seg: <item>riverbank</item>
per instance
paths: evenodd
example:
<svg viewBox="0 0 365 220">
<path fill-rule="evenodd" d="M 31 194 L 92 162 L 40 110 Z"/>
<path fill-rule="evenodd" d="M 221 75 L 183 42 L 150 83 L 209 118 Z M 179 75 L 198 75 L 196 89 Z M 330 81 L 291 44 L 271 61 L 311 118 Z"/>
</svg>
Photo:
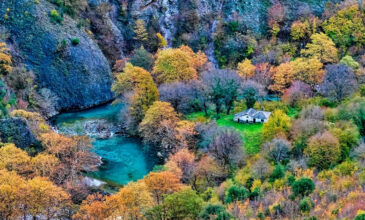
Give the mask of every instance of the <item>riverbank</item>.
<svg viewBox="0 0 365 220">
<path fill-rule="evenodd" d="M 77 112 L 64 113 L 52 118 L 52 123 L 58 132 L 68 135 L 88 135 L 91 139 L 92 151 L 102 158 L 103 163 L 96 172 L 85 173 L 89 177 L 102 182 L 112 187 L 124 185 L 131 181 L 135 181 L 142 178 L 151 171 L 156 162 L 156 158 L 151 154 L 147 152 L 146 147 L 139 138 L 131 137 L 126 137 L 123 133 L 122 129 L 118 125 L 118 118 L 119 112 L 123 109 L 124 105 L 122 103 L 117 105 L 109 104 L 90 109 Z"/>
</svg>

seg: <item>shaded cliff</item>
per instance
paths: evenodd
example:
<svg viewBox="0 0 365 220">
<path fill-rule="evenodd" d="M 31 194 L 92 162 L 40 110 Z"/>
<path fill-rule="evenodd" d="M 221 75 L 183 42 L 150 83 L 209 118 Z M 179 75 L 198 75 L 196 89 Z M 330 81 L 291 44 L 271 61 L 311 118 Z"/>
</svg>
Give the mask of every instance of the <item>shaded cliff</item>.
<svg viewBox="0 0 365 220">
<path fill-rule="evenodd" d="M 54 94 L 53 98 L 56 110 L 60 111 L 87 108 L 106 102 L 112 99 L 112 94 L 110 90 L 112 79 L 110 68 L 107 60 L 97 45 L 91 38 L 91 36 L 82 29 L 77 27 L 76 21 L 64 15 L 62 22 L 58 21 L 54 9 L 55 5 L 43 0 L 38 1 L 30 0 L 11 0 L 0 2 L 0 23 L 3 29 L 10 37 L 6 40 L 11 47 L 13 56 L 16 61 L 25 63 L 27 68 L 35 73 L 38 89 L 47 88 Z"/>
</svg>

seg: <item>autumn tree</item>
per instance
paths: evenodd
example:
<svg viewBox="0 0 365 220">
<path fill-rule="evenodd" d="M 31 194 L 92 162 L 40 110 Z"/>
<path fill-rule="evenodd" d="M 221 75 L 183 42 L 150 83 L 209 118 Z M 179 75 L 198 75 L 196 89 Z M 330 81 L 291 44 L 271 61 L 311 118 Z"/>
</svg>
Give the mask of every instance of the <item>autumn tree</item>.
<svg viewBox="0 0 365 220">
<path fill-rule="evenodd" d="M 324 79 L 322 83 L 319 88 L 319 92 L 326 97 L 327 97 L 334 101 L 340 101 L 352 94 L 355 90 L 357 86 L 356 76 L 351 68 L 343 64 L 336 64 L 334 65 L 328 65 L 326 68 L 326 74 Z"/>
<path fill-rule="evenodd" d="M 197 219 L 198 216 L 202 209 L 203 205 L 203 201 L 197 193 L 191 189 L 187 188 L 167 196 L 166 197 L 163 202 L 164 209 L 167 210 L 167 218 L 172 219 L 183 219 L 187 218 L 192 219 Z"/>
<path fill-rule="evenodd" d="M 51 154 L 45 153 L 40 153 L 31 159 L 31 166 L 37 176 L 47 177 L 52 178 L 55 174 L 57 172 L 57 168 L 60 164 L 60 163 L 59 159 L 55 156 Z"/>
<path fill-rule="evenodd" d="M 195 165 L 195 155 L 187 149 L 183 148 L 170 156 L 166 164 L 165 165 L 168 170 L 173 173 L 177 176 L 180 177 L 182 182 L 186 184 L 190 183 L 190 181 L 194 173 Z"/>
<path fill-rule="evenodd" d="M 270 89 L 277 92 L 283 93 L 286 89 L 290 87 L 295 80 L 299 80 L 310 85 L 313 89 L 315 85 L 316 85 L 322 82 L 324 74 L 323 65 L 318 59 L 314 57 L 315 58 L 298 58 L 293 61 L 281 64 L 277 67 L 273 68 L 274 73 L 272 77 L 274 84 L 270 86 Z"/>
<path fill-rule="evenodd" d="M 28 174 L 32 172 L 32 171 L 29 166 L 30 165 L 30 161 L 31 159 L 26 152 L 18 148 L 13 144 L 5 144 L 7 145 L 1 147 L 0 150 L 0 169 L 6 169 L 9 171 L 15 171 L 19 174 L 27 175 Z"/>
<path fill-rule="evenodd" d="M 152 194 L 153 197 L 157 204 L 161 204 L 163 200 L 163 196 L 166 194 L 171 194 L 181 189 L 183 185 L 179 182 L 179 178 L 172 173 L 167 171 L 162 171 L 164 172 L 150 172 L 146 178 L 145 177 L 144 181 L 148 189 Z"/>
<path fill-rule="evenodd" d="M 334 137 L 330 132 L 326 131 L 322 133 L 318 133 L 309 140 L 308 146 L 304 151 L 306 155 L 310 157 L 310 164 L 320 169 L 328 169 L 331 165 L 335 165 L 338 161 L 340 159 L 341 153 L 340 145 L 336 137 Z"/>
<path fill-rule="evenodd" d="M 20 109 L 16 109 L 18 110 L 13 110 L 10 114 L 10 116 L 24 118 L 28 123 L 32 132 L 37 136 L 42 135 L 40 134 L 46 133 L 50 131 L 50 127 L 47 124 L 47 123 L 40 113 L 36 112 L 31 112 Z"/>
<path fill-rule="evenodd" d="M 356 125 L 351 121 L 339 121 L 335 123 L 335 126 L 330 129 L 330 131 L 338 140 L 340 145 L 341 151 L 341 161 L 344 161 L 350 155 L 350 151 L 357 145 L 360 138 L 359 130 L 358 129 Z"/>
<path fill-rule="evenodd" d="M 219 162 L 220 164 L 226 168 L 232 167 L 236 167 L 245 160 L 245 153 L 243 147 L 242 140 L 240 134 L 235 131 L 227 128 L 223 128 L 218 130 L 209 146 L 209 154 Z"/>
<path fill-rule="evenodd" d="M 289 63 L 293 66 L 294 71 L 294 75 L 293 76 L 294 80 L 298 80 L 303 82 L 309 85 L 313 88 L 322 82 L 324 75 L 323 65 L 318 58 L 308 58 L 310 59 L 302 58 L 298 58 L 293 61 Z"/>
<path fill-rule="evenodd" d="M 252 77 L 252 81 L 253 80 L 260 83 L 261 84 L 266 88 L 269 88 L 272 83 L 273 79 L 272 79 L 274 72 L 274 68 L 272 68 L 270 64 L 266 62 L 262 63 L 260 63 L 256 65 L 256 68 L 254 76 Z"/>
<path fill-rule="evenodd" d="M 192 182 L 192 186 L 199 191 L 204 191 L 208 187 L 212 187 L 216 186 L 225 180 L 226 176 L 226 173 L 223 167 L 209 155 L 204 155 L 196 164 L 195 170 Z"/>
<path fill-rule="evenodd" d="M 290 134 L 292 139 L 294 140 L 294 148 L 291 152 L 296 156 L 301 156 L 303 151 L 307 146 L 309 138 L 317 133 L 325 131 L 328 127 L 327 123 L 324 120 L 324 114 L 320 107 L 316 106 L 309 106 L 302 110 L 301 117 L 293 122 L 292 125 Z"/>
<path fill-rule="evenodd" d="M 344 56 L 340 61 L 340 63 L 344 64 L 350 67 L 355 71 L 359 69 L 361 65 L 355 60 L 354 60 L 352 56 L 348 55 Z"/>
<path fill-rule="evenodd" d="M 300 101 L 313 97 L 314 94 L 311 87 L 307 84 L 300 81 L 294 81 L 290 87 L 286 90 L 285 91 L 282 97 L 282 100 L 286 103 L 293 107 L 298 107 Z"/>
<path fill-rule="evenodd" d="M 181 46 L 183 47 L 173 49 L 171 48 L 162 50 L 158 53 L 154 68 L 152 73 L 156 80 L 158 84 L 180 81 L 187 81 L 197 79 L 198 75 L 198 71 L 206 61 L 206 57 L 202 52 L 194 53 L 188 46 Z"/>
<path fill-rule="evenodd" d="M 167 42 L 165 38 L 163 37 L 161 33 L 157 33 L 156 35 L 158 42 L 158 47 L 161 48 L 165 48 L 167 46 Z"/>
<path fill-rule="evenodd" d="M 10 54 L 9 53 L 10 50 L 7 47 L 6 43 L 0 42 L 0 74 L 5 75 L 11 72 L 12 68 L 12 59 Z"/>
<path fill-rule="evenodd" d="M 146 184 L 143 180 L 141 180 L 136 182 L 132 182 L 120 189 L 118 193 L 107 198 L 106 203 L 108 208 L 112 208 L 112 212 L 111 216 L 115 218 L 132 219 L 139 219 L 144 216 L 145 212 L 151 208 L 154 204 L 152 196 Z"/>
<path fill-rule="evenodd" d="M 19 176 L 14 171 L 10 172 L 0 168 L 0 218 L 6 220 L 15 219 L 21 216 L 21 212 L 20 208 L 22 204 L 24 197 L 21 191 L 22 187 L 26 184 L 25 180 Z"/>
<path fill-rule="evenodd" d="M 271 91 L 272 90 L 280 93 L 284 92 L 285 89 L 289 87 L 294 80 L 294 76 L 295 72 L 294 66 L 289 62 L 288 62 L 280 64 L 278 67 L 273 68 L 273 71 L 274 73 L 272 77 L 274 84 L 270 86 Z"/>
<path fill-rule="evenodd" d="M 326 64 L 330 63 L 334 63 L 338 62 L 338 52 L 336 47 L 334 43 L 326 34 L 322 33 L 316 33 L 311 36 L 311 40 L 312 42 L 307 44 L 305 49 L 301 50 L 301 54 L 305 56 L 311 57 L 315 57 L 321 61 L 321 62 Z"/>
<path fill-rule="evenodd" d="M 164 155 L 167 154 L 168 155 L 176 146 L 176 129 L 175 131 L 176 124 L 179 120 L 177 114 L 171 106 L 170 103 L 164 102 L 156 101 L 147 111 L 144 118 L 139 126 L 139 130 L 140 134 L 143 138 L 144 142 L 151 144 L 157 148 L 157 151 L 161 150 Z"/>
<path fill-rule="evenodd" d="M 326 21 L 322 25 L 325 32 L 338 46 L 344 49 L 352 45 L 356 45 L 360 46 L 365 44 L 365 39 L 364 35 L 365 31 L 365 25 L 363 21 L 364 16 L 362 12 L 356 4 L 352 6 L 348 7 L 341 10 L 335 15 L 330 18 Z"/>
<path fill-rule="evenodd" d="M 294 21 L 291 26 L 291 36 L 293 40 L 300 41 L 305 40 L 310 37 L 312 33 L 309 21 L 308 20 L 302 21 L 297 20 L 299 21 Z"/>
<path fill-rule="evenodd" d="M 278 138 L 276 138 L 271 141 L 264 144 L 263 145 L 261 150 L 264 155 L 270 160 L 275 162 L 276 163 L 280 163 L 284 161 L 289 159 L 290 157 L 291 144 L 287 140 Z"/>
<path fill-rule="evenodd" d="M 280 26 L 283 21 L 284 21 L 285 15 L 285 10 L 283 5 L 278 1 L 277 1 L 269 8 L 268 13 L 268 23 L 272 30 L 271 31 L 273 36 L 276 37 L 276 36 L 280 31 Z"/>
<path fill-rule="evenodd" d="M 108 207 L 108 205 L 106 202 L 106 197 L 100 194 L 101 193 L 95 193 L 97 194 L 92 194 L 88 196 L 85 200 L 83 200 L 77 213 L 71 217 L 77 220 L 93 220 L 104 219 L 110 216 L 111 214 L 111 209 L 117 207 Z"/>
<path fill-rule="evenodd" d="M 291 124 L 290 119 L 283 111 L 279 110 L 275 110 L 271 115 L 268 121 L 264 124 L 263 129 L 263 139 L 264 141 L 268 141 L 276 137 L 286 137 L 289 130 L 290 130 Z"/>
<path fill-rule="evenodd" d="M 53 219 L 62 216 L 62 213 L 66 207 L 70 204 L 70 198 L 68 194 L 61 188 L 55 185 L 46 178 L 39 177 L 35 177 L 34 179 L 29 180 L 22 190 L 26 195 L 23 201 L 24 203 L 24 215 L 31 215 L 35 220 L 36 216 L 42 215 L 49 219 Z"/>
<path fill-rule="evenodd" d="M 134 133 L 137 129 L 138 124 L 142 121 L 147 110 L 152 105 L 154 101 L 158 100 L 159 96 L 158 90 L 151 76 L 147 71 L 140 67 L 136 67 L 129 63 L 127 63 L 122 73 L 118 74 L 117 78 L 113 85 L 112 89 L 117 95 L 122 96 L 126 99 L 129 106 L 127 118 L 129 118 L 130 123 L 126 126 L 129 128 L 130 132 Z"/>
<path fill-rule="evenodd" d="M 143 45 L 147 44 L 148 40 L 148 35 L 147 31 L 145 27 L 145 22 L 143 20 L 139 19 L 136 21 L 135 28 L 134 26 L 135 39 L 142 43 Z"/>
<path fill-rule="evenodd" d="M 194 68 L 199 72 L 203 71 L 205 68 L 206 63 L 207 65 L 208 60 L 207 56 L 201 51 L 199 51 L 195 53 L 190 47 L 185 45 L 182 45 L 178 48 L 180 49 L 186 53 L 191 57 L 191 61 L 193 65 Z"/>
<path fill-rule="evenodd" d="M 56 182 L 62 183 L 66 180 L 73 180 L 77 179 L 81 171 L 88 170 L 90 171 L 95 169 L 98 163 L 97 157 L 90 151 L 91 145 L 89 139 L 86 137 L 66 137 L 62 135 L 55 133 L 46 133 L 41 135 L 40 139 L 42 143 L 46 148 L 46 151 L 56 156 L 59 160 L 61 164 L 58 168 L 56 177 L 54 177 Z"/>
<path fill-rule="evenodd" d="M 247 59 L 246 59 L 241 62 L 237 64 L 237 71 L 240 76 L 241 77 L 246 80 L 253 77 L 253 76 L 255 72 L 256 66 L 253 65 L 251 60 Z"/>
<path fill-rule="evenodd" d="M 177 112 L 188 113 L 193 111 L 193 106 L 196 96 L 194 96 L 191 85 L 183 82 L 174 82 L 172 83 L 167 83 L 163 84 L 159 87 L 160 99 L 160 100 L 165 102 L 169 102 L 172 106 Z"/>
</svg>

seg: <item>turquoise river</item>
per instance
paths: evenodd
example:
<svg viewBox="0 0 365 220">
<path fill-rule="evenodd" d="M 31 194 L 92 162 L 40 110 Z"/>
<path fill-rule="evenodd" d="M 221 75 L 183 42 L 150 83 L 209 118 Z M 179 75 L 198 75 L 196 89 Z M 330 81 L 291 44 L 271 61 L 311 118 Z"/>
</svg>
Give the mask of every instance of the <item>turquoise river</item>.
<svg viewBox="0 0 365 220">
<path fill-rule="evenodd" d="M 101 121 L 105 124 L 109 125 L 113 124 L 115 126 L 119 112 L 123 108 L 123 104 L 113 105 L 109 104 L 88 110 L 77 112 L 60 114 L 53 120 L 60 133 L 83 135 L 87 135 L 91 137 L 92 143 L 92 151 L 103 158 L 103 163 L 99 170 L 94 172 L 86 174 L 96 179 L 117 184 L 123 184 L 143 178 L 152 168 L 154 164 L 154 159 L 144 151 L 144 146 L 140 140 L 135 138 L 130 138 L 120 135 L 113 134 L 107 137 L 100 138 L 96 138 L 95 132 L 87 132 L 87 127 L 97 124 Z"/>
</svg>

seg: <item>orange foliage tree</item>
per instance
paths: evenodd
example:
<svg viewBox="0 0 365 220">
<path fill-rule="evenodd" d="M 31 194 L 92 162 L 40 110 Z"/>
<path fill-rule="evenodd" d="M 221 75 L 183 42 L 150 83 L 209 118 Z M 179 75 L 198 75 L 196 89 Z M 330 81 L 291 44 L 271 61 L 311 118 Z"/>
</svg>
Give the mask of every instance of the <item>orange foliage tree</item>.
<svg viewBox="0 0 365 220">
<path fill-rule="evenodd" d="M 153 172 L 149 173 L 147 177 L 144 180 L 146 185 L 148 189 L 152 194 L 157 204 L 161 204 L 163 197 L 164 194 L 170 194 L 177 191 L 181 189 L 183 185 L 179 182 L 179 178 L 172 173 L 167 171 L 162 171 L 164 172 Z"/>
</svg>

